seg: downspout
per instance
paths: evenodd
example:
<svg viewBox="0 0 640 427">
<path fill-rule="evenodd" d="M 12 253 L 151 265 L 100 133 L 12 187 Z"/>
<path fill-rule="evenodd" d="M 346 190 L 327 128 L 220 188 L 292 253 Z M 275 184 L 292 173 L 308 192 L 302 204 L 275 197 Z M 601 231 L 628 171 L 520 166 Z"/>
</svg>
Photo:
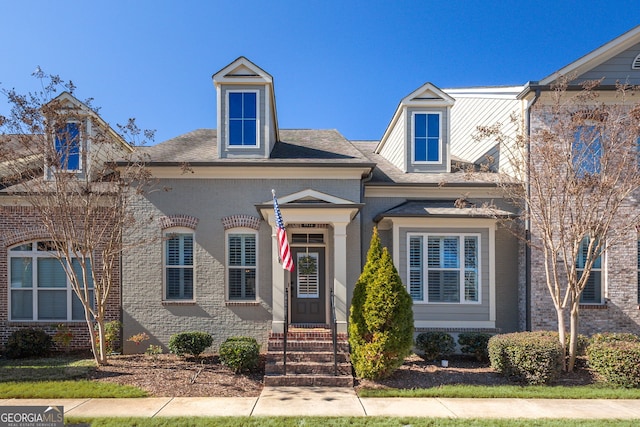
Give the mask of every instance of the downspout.
<svg viewBox="0 0 640 427">
<path fill-rule="evenodd" d="M 530 225 L 530 206 L 527 202 L 526 211 L 527 209 L 527 219 L 525 225 L 525 237 L 526 241 L 525 250 L 525 280 L 526 302 L 526 312 L 525 327 L 527 331 L 531 331 L 532 327 L 531 312 L 531 304 L 532 300 L 531 295 L 531 248 L 529 243 L 531 238 Z M 527 109 L 526 120 L 527 138 L 526 157 L 527 166 L 526 189 L 527 195 L 531 195 L 530 182 L 528 175 L 531 161 L 530 150 L 531 122 L 531 110 L 538 100 L 540 96 L 541 91 L 539 87 L 536 87 L 534 97 Z"/>
</svg>

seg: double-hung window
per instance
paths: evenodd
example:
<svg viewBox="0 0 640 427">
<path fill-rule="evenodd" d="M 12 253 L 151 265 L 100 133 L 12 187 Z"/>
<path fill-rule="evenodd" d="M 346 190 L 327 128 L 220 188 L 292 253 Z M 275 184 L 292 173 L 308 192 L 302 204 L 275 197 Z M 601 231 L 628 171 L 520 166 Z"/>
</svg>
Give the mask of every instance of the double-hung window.
<svg viewBox="0 0 640 427">
<path fill-rule="evenodd" d="M 601 170 L 602 144 L 602 139 L 599 131 L 596 126 L 590 125 L 578 126 L 575 132 L 572 150 L 573 167 L 576 174 L 580 177 L 587 175 L 592 175 L 599 174 Z"/>
<path fill-rule="evenodd" d="M 230 146 L 243 146 L 256 147 L 258 144 L 258 119 L 257 115 L 258 107 L 258 92 L 230 92 L 228 95 L 228 138 Z"/>
<path fill-rule="evenodd" d="M 480 303 L 480 236 L 473 234 L 458 234 L 444 235 L 422 234 L 410 234 L 408 240 L 408 258 L 409 292 L 415 302 L 442 303 Z"/>
<path fill-rule="evenodd" d="M 59 160 L 58 169 L 64 171 L 78 171 L 82 169 L 81 158 L 81 149 L 80 126 L 79 122 L 68 122 L 56 131 L 55 138 L 55 149 L 58 162 Z"/>
<path fill-rule="evenodd" d="M 257 255 L 257 242 L 256 233 L 232 232 L 227 235 L 227 266 L 228 288 L 228 300 L 256 300 Z"/>
<path fill-rule="evenodd" d="M 176 233 L 167 233 L 165 244 L 165 300 L 192 300 L 194 297 L 194 237 L 193 233 Z"/>
<path fill-rule="evenodd" d="M 441 163 L 442 159 L 441 128 L 441 113 L 413 113 L 413 133 L 412 137 L 413 163 Z"/>
<path fill-rule="evenodd" d="M 598 255 L 594 261 L 586 284 L 580 296 L 580 303 L 587 304 L 602 304 L 602 298 L 603 283 L 602 276 L 602 255 Z M 576 262 L 576 266 L 578 277 L 581 277 L 584 271 L 588 255 L 589 239 L 588 237 L 582 241 Z"/>
<path fill-rule="evenodd" d="M 23 244 L 9 249 L 10 307 L 10 321 L 80 321 L 85 320 L 83 305 L 75 293 L 60 260 L 54 257 L 54 246 L 51 242 L 42 241 Z M 76 276 L 80 281 L 80 286 L 84 287 L 81 265 L 79 259 L 71 259 L 71 264 Z M 91 276 L 91 264 L 87 259 L 87 266 L 88 288 L 91 300 L 93 302 L 93 282 Z"/>
</svg>

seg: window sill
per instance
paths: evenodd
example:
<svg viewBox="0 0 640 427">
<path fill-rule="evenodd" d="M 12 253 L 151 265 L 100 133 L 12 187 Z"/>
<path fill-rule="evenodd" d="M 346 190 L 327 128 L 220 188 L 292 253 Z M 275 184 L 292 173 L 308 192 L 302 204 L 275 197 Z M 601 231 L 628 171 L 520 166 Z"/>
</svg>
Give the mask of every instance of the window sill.
<svg viewBox="0 0 640 427">
<path fill-rule="evenodd" d="M 608 309 L 608 305 L 605 303 L 601 303 L 603 304 L 580 304 L 579 307 L 580 310 L 601 310 Z"/>
<path fill-rule="evenodd" d="M 225 305 L 228 306 L 238 306 L 240 307 L 245 306 L 249 307 L 250 306 L 261 306 L 260 302 L 256 301 L 225 301 Z"/>
<path fill-rule="evenodd" d="M 184 301 L 176 300 L 175 301 L 169 300 L 165 300 L 161 302 L 163 306 L 183 306 L 196 305 L 196 301 L 194 300 L 188 300 Z"/>
</svg>

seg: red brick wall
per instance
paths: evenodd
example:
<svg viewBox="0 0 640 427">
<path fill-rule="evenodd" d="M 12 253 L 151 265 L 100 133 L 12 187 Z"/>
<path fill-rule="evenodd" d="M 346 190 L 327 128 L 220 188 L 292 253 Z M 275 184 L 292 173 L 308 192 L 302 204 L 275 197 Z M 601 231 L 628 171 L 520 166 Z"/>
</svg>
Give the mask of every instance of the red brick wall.
<svg viewBox="0 0 640 427">
<path fill-rule="evenodd" d="M 8 248 L 17 244 L 37 240 L 47 239 L 47 235 L 42 226 L 36 211 L 31 206 L 0 206 L 0 347 L 4 346 L 9 335 L 16 330 L 28 327 L 42 328 L 53 337 L 56 332 L 56 325 L 60 324 L 67 325 L 73 336 L 69 349 L 71 350 L 90 349 L 91 345 L 89 330 L 86 322 L 53 322 L 13 322 L 8 320 L 8 288 L 9 284 L 8 273 Z M 115 282 L 111 288 L 107 306 L 106 321 L 121 320 L 121 303 L 120 266 L 118 262 L 114 269 L 113 276 Z M 55 345 L 57 350 L 66 350 Z M 100 260 L 95 260 L 95 264 Z"/>
</svg>

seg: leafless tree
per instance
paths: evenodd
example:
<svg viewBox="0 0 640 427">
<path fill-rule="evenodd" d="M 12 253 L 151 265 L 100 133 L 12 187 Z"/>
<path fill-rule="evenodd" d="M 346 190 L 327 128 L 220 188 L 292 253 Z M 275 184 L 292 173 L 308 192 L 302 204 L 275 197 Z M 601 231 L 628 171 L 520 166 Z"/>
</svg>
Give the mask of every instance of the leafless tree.
<svg viewBox="0 0 640 427">
<path fill-rule="evenodd" d="M 42 84 L 41 90 L 23 95 L 13 90 L 3 90 L 11 108 L 9 114 L 0 117 L 2 132 L 0 139 L 0 190 L 7 196 L 4 200 L 32 207 L 44 234 L 48 236 L 47 249 L 51 255 L 59 260 L 74 291 L 82 304 L 96 364 L 106 364 L 105 318 L 109 304 L 119 303 L 111 294 L 119 278 L 120 253 L 124 250 L 122 235 L 137 224 L 128 207 L 133 197 L 149 188 L 150 176 L 139 151 L 133 148 L 153 138 L 153 133 L 138 129 L 133 119 L 119 127 L 119 134 L 105 123 L 91 106 L 91 99 L 81 103 L 72 94 L 74 87 L 71 82 L 65 83 L 58 76 L 48 75 L 38 69 L 34 75 Z M 114 167 L 116 161 L 125 166 Z"/>
<path fill-rule="evenodd" d="M 566 336 L 566 316 L 569 315 L 569 354 L 567 370 L 573 371 L 577 353 L 580 298 L 600 257 L 630 235 L 636 236 L 636 228 L 640 223 L 640 211 L 637 198 L 640 194 L 640 176 L 638 142 L 640 134 L 640 104 L 629 100 L 637 88 L 619 84 L 615 93 L 599 91 L 599 81 L 586 82 L 576 90 L 569 86 L 570 78 L 560 78 L 550 92 L 543 93 L 531 110 L 531 120 L 528 131 L 522 125 L 515 139 L 502 134 L 500 125 L 479 128 L 478 138 L 495 138 L 510 158 L 513 168 L 513 174 L 522 185 L 513 187 L 513 179 L 504 179 L 501 188 L 521 208 L 522 218 L 529 225 L 530 237 L 527 242 L 543 259 L 546 285 L 556 312 L 560 344 L 565 348 Z"/>
</svg>

